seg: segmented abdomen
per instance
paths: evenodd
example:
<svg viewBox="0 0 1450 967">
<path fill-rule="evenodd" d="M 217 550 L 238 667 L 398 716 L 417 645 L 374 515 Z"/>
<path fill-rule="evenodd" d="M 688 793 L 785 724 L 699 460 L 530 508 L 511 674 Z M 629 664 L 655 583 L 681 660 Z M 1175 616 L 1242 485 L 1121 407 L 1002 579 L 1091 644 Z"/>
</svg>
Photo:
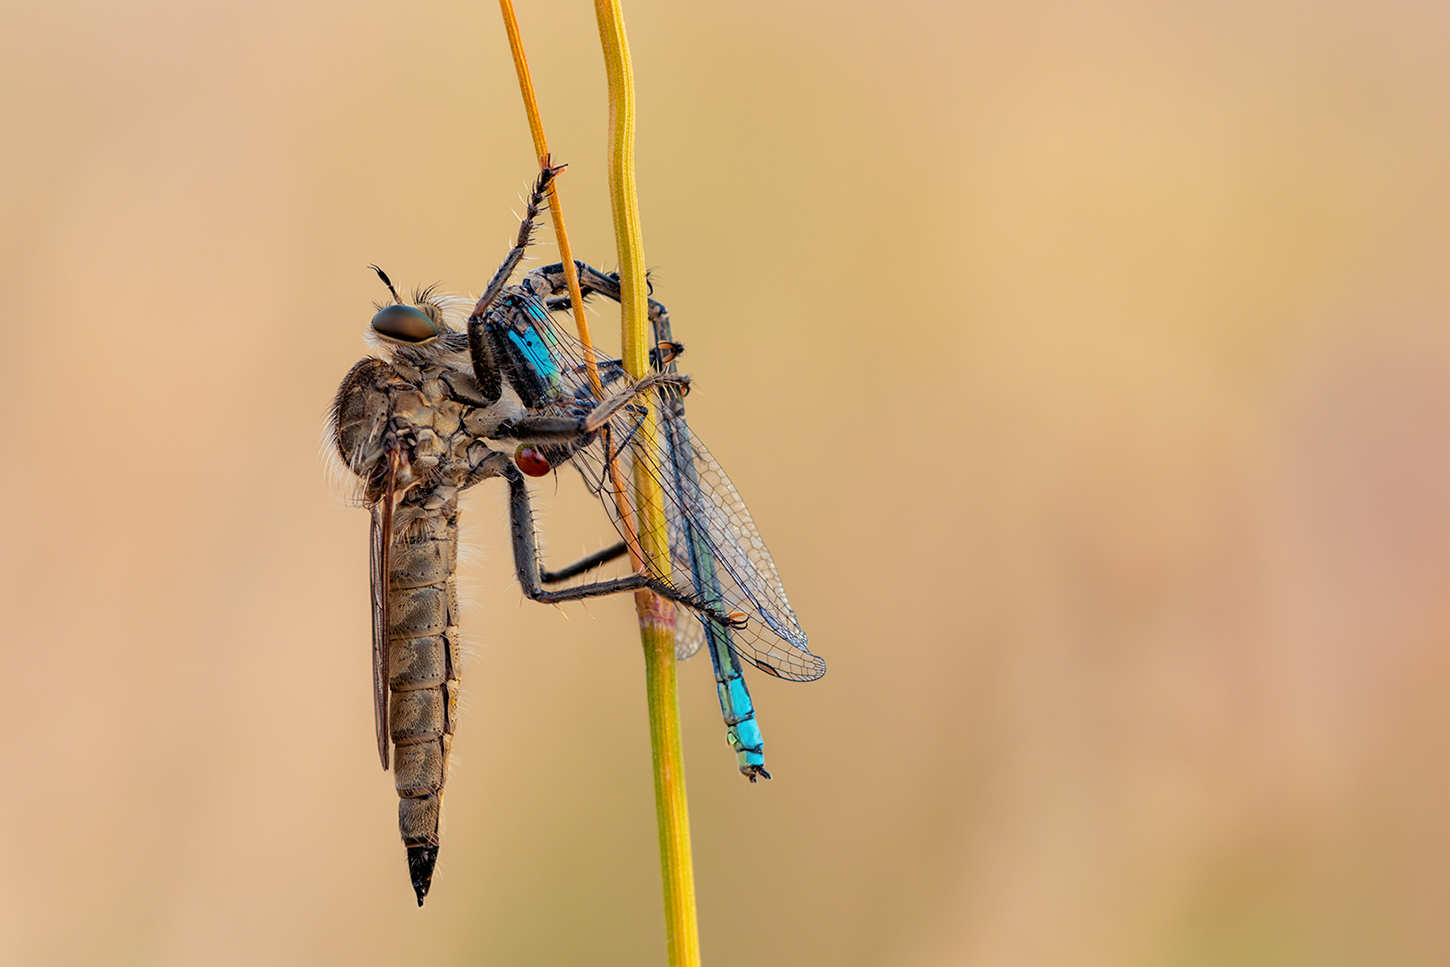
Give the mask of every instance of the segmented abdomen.
<svg viewBox="0 0 1450 967">
<path fill-rule="evenodd" d="M 390 736 L 394 744 L 394 779 L 399 798 L 399 828 L 411 862 L 428 860 L 429 873 L 437 849 L 441 799 L 457 714 L 460 663 L 455 578 L 457 551 L 456 502 L 411 519 L 392 545 L 389 581 L 389 646 Z"/>
</svg>

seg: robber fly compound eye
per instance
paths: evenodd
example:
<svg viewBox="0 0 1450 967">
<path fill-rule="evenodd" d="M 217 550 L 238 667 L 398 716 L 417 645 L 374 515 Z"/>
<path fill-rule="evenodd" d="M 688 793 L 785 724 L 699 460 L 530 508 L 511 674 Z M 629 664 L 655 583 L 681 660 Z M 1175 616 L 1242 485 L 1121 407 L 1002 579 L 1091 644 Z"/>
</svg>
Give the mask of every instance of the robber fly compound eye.
<svg viewBox="0 0 1450 967">
<path fill-rule="evenodd" d="M 376 313 L 371 322 L 372 328 L 379 334 L 392 339 L 412 343 L 422 343 L 439 335 L 439 329 L 431 319 L 422 311 L 411 306 L 394 304 L 386 307 Z"/>
</svg>

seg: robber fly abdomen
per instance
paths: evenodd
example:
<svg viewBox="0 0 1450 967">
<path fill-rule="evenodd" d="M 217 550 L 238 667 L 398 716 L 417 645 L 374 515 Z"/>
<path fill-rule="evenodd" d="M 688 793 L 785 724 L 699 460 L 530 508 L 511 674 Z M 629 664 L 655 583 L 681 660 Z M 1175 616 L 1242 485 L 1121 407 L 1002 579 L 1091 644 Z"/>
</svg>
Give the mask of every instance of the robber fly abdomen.
<svg viewBox="0 0 1450 967">
<path fill-rule="evenodd" d="M 456 499 L 436 513 L 421 514 L 394 545 L 389 573 L 388 685 L 390 690 L 389 735 L 394 745 L 394 779 L 399 801 L 399 828 L 415 878 L 431 870 L 437 855 L 441 795 L 457 717 L 459 653 L 455 575 L 457 551 Z"/>
<path fill-rule="evenodd" d="M 420 903 L 430 884 L 438 849 L 441 800 L 457 717 L 460 666 L 456 572 L 458 539 L 457 502 L 459 490 L 497 471 L 503 459 L 472 432 L 497 421 L 453 399 L 440 366 L 395 365 L 371 358 L 357 365 L 344 382 L 333 407 L 338 451 L 365 485 L 365 501 L 372 506 L 373 636 L 374 695 L 379 756 L 387 769 L 391 741 L 395 785 L 399 798 L 399 826 Z"/>
</svg>

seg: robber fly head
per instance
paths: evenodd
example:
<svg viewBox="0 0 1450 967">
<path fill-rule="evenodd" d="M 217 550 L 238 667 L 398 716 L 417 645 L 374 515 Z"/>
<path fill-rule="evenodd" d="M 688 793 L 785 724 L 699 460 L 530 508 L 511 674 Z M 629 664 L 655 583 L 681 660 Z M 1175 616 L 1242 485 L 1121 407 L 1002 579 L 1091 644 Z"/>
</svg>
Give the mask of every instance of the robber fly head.
<svg viewBox="0 0 1450 967">
<path fill-rule="evenodd" d="M 377 335 L 393 342 L 416 345 L 430 342 L 449 330 L 442 317 L 442 308 L 434 297 L 432 288 L 415 293 L 414 305 L 405 304 L 387 274 L 375 264 L 371 267 L 387 287 L 393 299 L 392 303 L 381 307 L 371 320 L 371 328 Z"/>
</svg>

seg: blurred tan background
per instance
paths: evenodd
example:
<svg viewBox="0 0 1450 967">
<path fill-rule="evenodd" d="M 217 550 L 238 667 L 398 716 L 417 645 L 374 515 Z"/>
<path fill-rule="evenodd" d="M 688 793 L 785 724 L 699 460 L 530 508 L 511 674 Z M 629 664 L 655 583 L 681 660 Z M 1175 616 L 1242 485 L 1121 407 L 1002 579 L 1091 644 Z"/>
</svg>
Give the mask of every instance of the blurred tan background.
<svg viewBox="0 0 1450 967">
<path fill-rule="evenodd" d="M 1431 965 L 1450 956 L 1450 6 L 1407 2 L 670 4 L 630 0 L 626 8 L 640 91 L 639 170 L 647 255 L 696 379 L 691 418 L 747 497 L 829 674 L 810 686 L 752 678 L 775 780 L 753 788 L 734 773 L 704 658 L 681 669 L 704 954 L 711 965 Z M 366 516 L 328 495 L 317 454 L 319 423 L 380 295 L 372 261 L 401 282 L 477 293 L 506 250 L 534 163 L 497 10 L 491 2 L 8 3 L 0 46 L 0 290 L 4 301 L 0 391 L 5 776 L 0 809 L 0 962 L 8 964 L 657 964 L 664 956 L 641 663 L 628 600 L 555 610 L 522 603 L 512 576 L 500 488 L 482 488 L 465 503 L 472 658 L 439 872 L 426 908 L 415 909 L 395 828 L 395 796 L 373 752 L 367 664 Z M 523 2 L 520 9 L 578 254 L 614 266 L 605 195 L 603 73 L 590 5 Z M 611 536 L 601 510 L 560 493 L 544 516 L 555 561 Z"/>
</svg>

